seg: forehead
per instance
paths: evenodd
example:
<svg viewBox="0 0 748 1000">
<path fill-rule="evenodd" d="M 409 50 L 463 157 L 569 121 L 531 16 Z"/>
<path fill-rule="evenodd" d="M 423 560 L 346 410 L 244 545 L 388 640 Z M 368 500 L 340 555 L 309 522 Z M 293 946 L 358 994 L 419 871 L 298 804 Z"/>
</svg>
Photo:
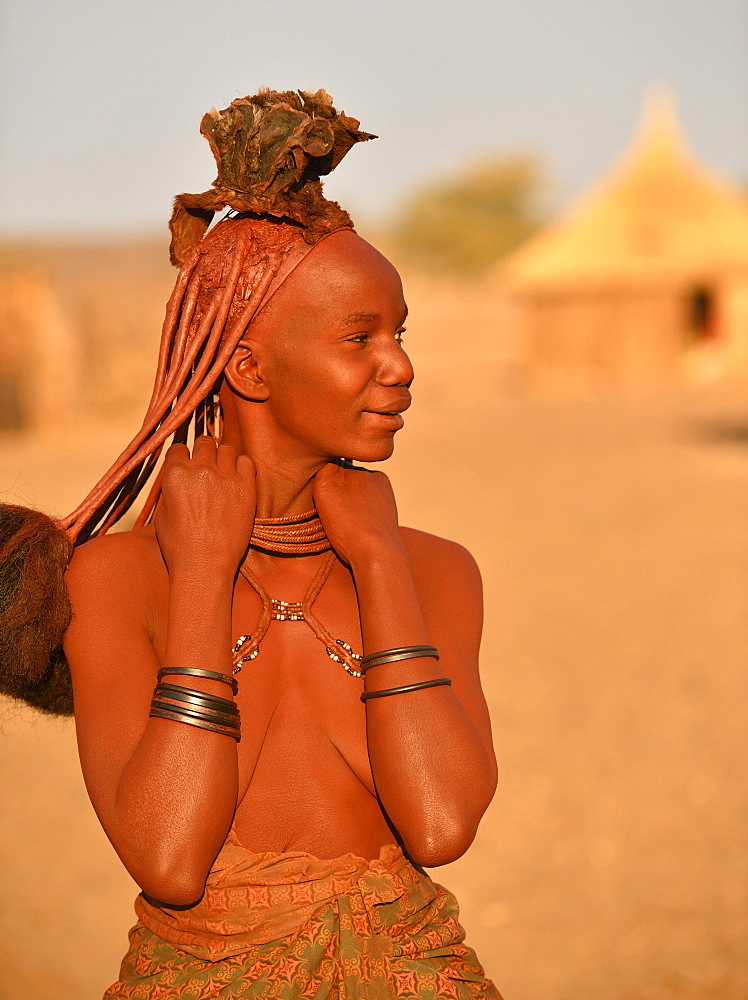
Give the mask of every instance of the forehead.
<svg viewBox="0 0 748 1000">
<path fill-rule="evenodd" d="M 348 323 L 371 321 L 379 317 L 386 322 L 400 322 L 406 309 L 401 280 L 395 267 L 377 250 L 352 231 L 340 231 L 326 238 L 307 255 L 286 280 L 271 301 L 269 313 L 279 319 L 281 314 L 297 314 L 301 308 L 307 318 L 317 317 L 325 322 Z"/>
</svg>

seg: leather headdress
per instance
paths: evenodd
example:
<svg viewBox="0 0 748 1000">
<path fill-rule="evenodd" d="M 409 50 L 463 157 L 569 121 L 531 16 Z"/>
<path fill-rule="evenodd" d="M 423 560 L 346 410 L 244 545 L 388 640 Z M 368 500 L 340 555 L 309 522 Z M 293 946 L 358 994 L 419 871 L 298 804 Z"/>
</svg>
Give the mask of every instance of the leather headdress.
<svg viewBox="0 0 748 1000">
<path fill-rule="evenodd" d="M 203 116 L 200 129 L 209 142 L 217 163 L 218 173 L 211 190 L 198 194 L 182 194 L 176 197 L 170 224 L 172 235 L 170 253 L 172 264 L 181 266 L 206 232 L 216 212 L 227 206 L 236 210 L 290 220 L 303 225 L 305 242 L 313 244 L 328 233 L 352 225 L 348 214 L 336 203 L 323 197 L 321 177 L 331 172 L 355 144 L 377 137 L 359 130 L 359 122 L 334 108 L 329 94 L 324 89 L 316 92 L 262 90 L 256 95 L 236 99 L 223 111 L 212 110 Z"/>
</svg>

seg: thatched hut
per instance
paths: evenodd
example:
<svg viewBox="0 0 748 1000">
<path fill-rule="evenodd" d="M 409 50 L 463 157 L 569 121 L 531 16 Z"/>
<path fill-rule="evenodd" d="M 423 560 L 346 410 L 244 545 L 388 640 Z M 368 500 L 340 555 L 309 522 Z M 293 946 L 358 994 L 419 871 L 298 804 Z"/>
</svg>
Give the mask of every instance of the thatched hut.
<svg viewBox="0 0 748 1000">
<path fill-rule="evenodd" d="M 693 377 L 706 378 L 738 371 L 748 373 L 748 201 L 742 193 L 699 163 L 688 149 L 680 133 L 672 103 L 662 96 L 650 99 L 640 131 L 621 160 L 606 178 L 576 206 L 504 261 L 496 274 L 512 304 L 516 333 L 521 339 L 527 382 L 535 389 L 564 392 L 606 389 L 660 387 Z"/>
</svg>

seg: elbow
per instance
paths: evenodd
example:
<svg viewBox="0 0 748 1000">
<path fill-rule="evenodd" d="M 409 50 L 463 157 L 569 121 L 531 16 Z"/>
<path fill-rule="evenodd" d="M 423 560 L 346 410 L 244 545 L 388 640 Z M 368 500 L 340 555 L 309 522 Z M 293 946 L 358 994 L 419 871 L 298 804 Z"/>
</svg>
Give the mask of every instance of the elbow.
<svg viewBox="0 0 748 1000">
<path fill-rule="evenodd" d="M 186 858 L 181 858 L 178 865 L 168 858 L 164 859 L 164 863 L 160 864 L 151 856 L 146 864 L 141 856 L 131 862 L 120 855 L 127 869 L 147 900 L 156 905 L 176 909 L 186 909 L 198 904 L 204 895 L 208 873 L 189 863 Z"/>
<path fill-rule="evenodd" d="M 198 904 L 204 896 L 208 877 L 220 849 L 220 845 L 212 847 L 193 837 L 190 842 L 170 831 L 160 835 L 140 826 L 139 833 L 131 827 L 125 831 L 127 836 L 110 837 L 123 864 L 148 901 L 162 907 L 187 909 Z"/>
<path fill-rule="evenodd" d="M 442 818 L 421 830 L 418 835 L 405 841 L 409 857 L 418 865 L 425 868 L 435 868 L 454 862 L 465 854 L 475 839 L 480 817 L 474 820 L 466 816 L 461 816 L 448 819 Z"/>
<path fill-rule="evenodd" d="M 474 840 L 477 828 L 460 827 L 455 829 L 441 829 L 419 839 L 412 846 L 408 845 L 408 853 L 412 861 L 424 868 L 434 868 L 449 864 L 457 860 L 465 854 Z"/>
<path fill-rule="evenodd" d="M 492 799 L 496 788 L 496 781 L 492 776 L 472 803 L 468 804 L 461 800 L 449 806 L 442 803 L 436 814 L 429 817 L 421 816 L 421 821 L 411 835 L 403 837 L 409 856 L 418 865 L 425 868 L 439 867 L 456 861 L 466 853 L 475 839 L 481 819 Z"/>
<path fill-rule="evenodd" d="M 188 909 L 198 904 L 201 900 L 205 891 L 206 879 L 192 878 L 181 872 L 178 877 L 172 874 L 150 872 L 135 879 L 147 901 L 157 906 L 173 909 Z"/>
</svg>

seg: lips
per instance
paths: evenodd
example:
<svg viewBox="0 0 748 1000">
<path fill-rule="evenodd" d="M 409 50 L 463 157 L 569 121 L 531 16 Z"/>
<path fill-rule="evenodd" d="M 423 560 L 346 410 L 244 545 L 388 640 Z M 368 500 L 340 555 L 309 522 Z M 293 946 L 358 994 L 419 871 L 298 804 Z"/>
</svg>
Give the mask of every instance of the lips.
<svg viewBox="0 0 748 1000">
<path fill-rule="evenodd" d="M 375 411 L 370 410 L 362 412 L 378 417 L 380 424 L 395 430 L 401 428 L 404 424 L 404 420 L 400 412 L 396 411 Z"/>
<path fill-rule="evenodd" d="M 375 409 L 371 407 L 363 412 L 373 413 L 383 415 L 397 415 L 408 409 L 411 404 L 411 399 L 409 398 Z"/>
</svg>

